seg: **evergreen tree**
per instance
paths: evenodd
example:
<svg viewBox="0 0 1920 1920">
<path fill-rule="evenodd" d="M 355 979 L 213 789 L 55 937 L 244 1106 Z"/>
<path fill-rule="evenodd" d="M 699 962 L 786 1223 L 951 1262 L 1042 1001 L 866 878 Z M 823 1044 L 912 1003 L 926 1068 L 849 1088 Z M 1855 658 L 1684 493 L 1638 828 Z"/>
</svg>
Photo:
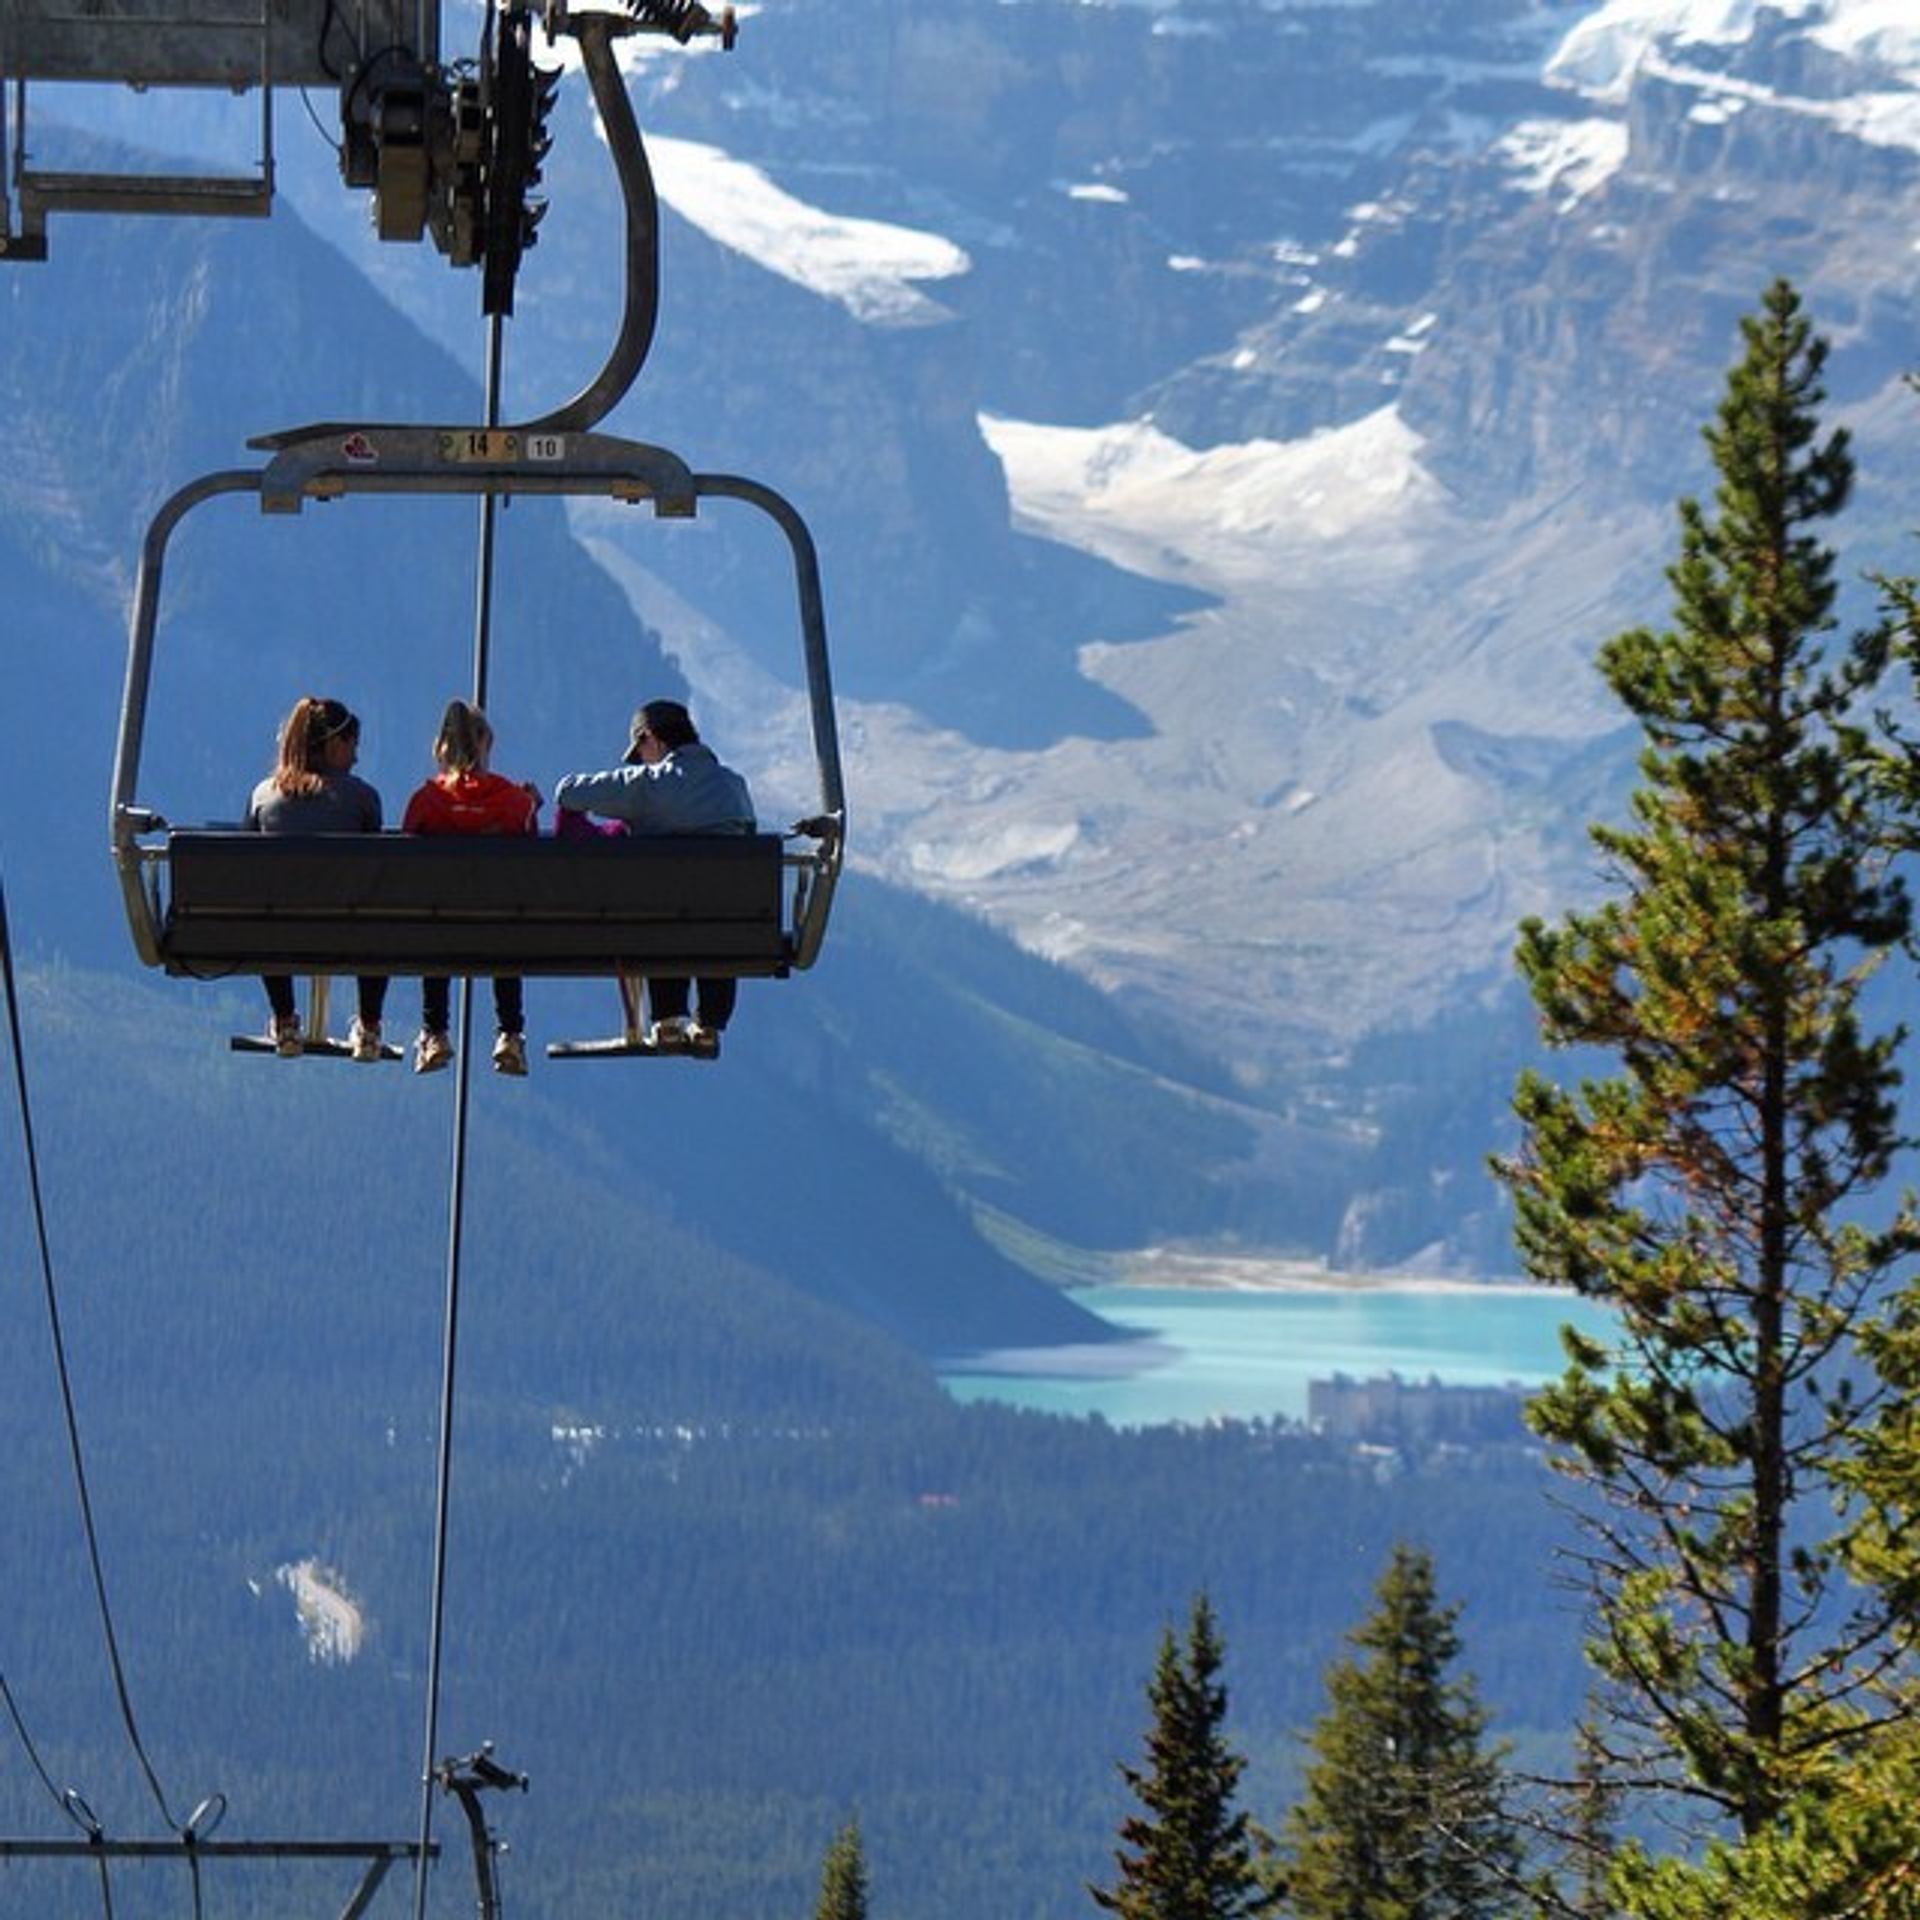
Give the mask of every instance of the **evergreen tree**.
<svg viewBox="0 0 1920 1920">
<path fill-rule="evenodd" d="M 1920 1850 L 1916 1846 L 1914 1803 L 1920 1760 L 1910 1728 L 1894 1729 L 1849 1763 L 1799 1791 L 1781 1819 L 1759 1834 L 1710 1843 L 1699 1855 L 1650 1859 L 1637 1848 L 1625 1851 L 1613 1876 L 1626 1908 L 1640 1920 L 1916 1920 L 1920 1915 Z"/>
<path fill-rule="evenodd" d="M 1575 1773 L 1566 1790 L 1571 1813 L 1566 1828 L 1572 1892 L 1559 1900 L 1558 1908 L 1576 1920 L 1612 1920 L 1618 1909 L 1608 1873 L 1620 1850 L 1616 1816 L 1621 1792 L 1607 1777 L 1604 1753 L 1590 1722 L 1584 1719 L 1575 1729 Z"/>
<path fill-rule="evenodd" d="M 815 1920 L 868 1920 L 868 1876 L 858 1819 L 850 1819 L 835 1836 L 825 1857 Z"/>
<path fill-rule="evenodd" d="M 1486 1920 L 1524 1910 L 1519 1835 L 1499 1804 L 1499 1750 L 1483 1746 L 1486 1719 L 1470 1680 L 1448 1676 L 1461 1648 L 1454 1626 L 1458 1610 L 1438 1604 L 1430 1557 L 1404 1545 L 1396 1548 L 1377 1588 L 1377 1608 L 1348 1638 L 1363 1657 L 1338 1661 L 1326 1676 L 1330 1705 L 1310 1736 L 1314 1760 L 1283 1831 L 1281 1872 L 1286 1911 L 1300 1920 Z"/>
<path fill-rule="evenodd" d="M 1853 474 L 1844 434 L 1820 435 L 1824 351 L 1790 286 L 1777 282 L 1742 328 L 1744 347 L 1707 440 L 1719 477 L 1712 514 L 1684 500 L 1672 629 L 1622 633 L 1601 652 L 1604 676 L 1646 735 L 1631 827 L 1592 830 L 1617 892 L 1595 911 L 1523 927 L 1519 956 L 1550 1043 L 1609 1052 L 1621 1071 L 1569 1090 L 1528 1074 L 1516 1093 L 1524 1147 L 1499 1169 L 1516 1197 L 1519 1246 L 1530 1275 L 1608 1302 L 1620 1315 L 1617 1346 L 1564 1334 L 1570 1368 L 1529 1414 L 1589 1495 L 1580 1504 L 1597 1631 L 1590 1652 L 1609 1685 L 1604 1758 L 1614 1778 L 1696 1796 L 1754 1836 L 1777 1820 L 1806 1771 L 1849 1750 L 1884 1712 L 1910 1565 L 1870 1567 L 1867 1549 L 1894 1536 L 1856 1468 L 1901 1408 L 1875 1355 L 1874 1316 L 1917 1229 L 1907 1210 L 1870 1207 L 1901 1141 L 1895 1110 L 1897 1032 L 1866 1032 L 1859 1003 L 1867 974 L 1908 929 L 1908 900 L 1880 857 L 1894 830 L 1887 743 L 1868 711 L 1891 652 L 1886 629 L 1836 636 L 1832 554 L 1810 530 L 1845 505 Z"/>
<path fill-rule="evenodd" d="M 1163 1633 L 1148 1696 L 1152 1714 L 1143 1767 L 1120 1766 L 1122 1777 L 1145 1809 L 1122 1821 L 1118 1886 L 1088 1889 L 1099 1906 L 1128 1920 L 1233 1920 L 1262 1911 L 1267 1903 L 1255 1873 L 1248 1818 L 1232 1804 L 1245 1761 L 1228 1747 L 1222 1732 L 1228 1696 L 1218 1677 L 1224 1653 L 1208 1601 L 1202 1594 L 1194 1601 L 1183 1645 L 1170 1628 Z"/>
</svg>

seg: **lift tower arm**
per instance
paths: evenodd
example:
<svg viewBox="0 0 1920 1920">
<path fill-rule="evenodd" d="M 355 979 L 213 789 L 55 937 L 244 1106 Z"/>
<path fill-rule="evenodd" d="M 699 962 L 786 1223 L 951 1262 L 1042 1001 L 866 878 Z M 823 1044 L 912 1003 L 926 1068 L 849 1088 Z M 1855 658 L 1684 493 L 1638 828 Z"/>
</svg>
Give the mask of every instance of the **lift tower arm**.
<svg viewBox="0 0 1920 1920">
<path fill-rule="evenodd" d="M 489 7 L 478 58 L 449 65 L 441 56 L 440 0 L 246 0 L 222 13 L 197 0 L 0 0 L 0 262 L 45 260 L 49 214 L 95 212 L 265 217 L 274 193 L 273 100 L 276 87 L 328 88 L 340 98 L 342 180 L 370 193 L 373 222 L 382 240 L 432 241 L 454 266 L 483 266 L 485 313 L 511 312 L 513 276 L 545 209 L 533 192 L 550 136 L 545 121 L 560 75 L 532 64 L 531 33 L 537 16 L 552 39 L 578 30 L 562 0 L 497 0 Z M 251 173 L 52 171 L 34 164 L 28 129 L 30 88 L 63 82 L 117 82 L 139 90 L 196 88 L 261 93 L 260 147 Z M 682 43 L 710 35 L 730 49 L 736 32 L 731 8 L 711 11 L 698 0 L 622 0 L 625 30 L 664 33 Z"/>
</svg>

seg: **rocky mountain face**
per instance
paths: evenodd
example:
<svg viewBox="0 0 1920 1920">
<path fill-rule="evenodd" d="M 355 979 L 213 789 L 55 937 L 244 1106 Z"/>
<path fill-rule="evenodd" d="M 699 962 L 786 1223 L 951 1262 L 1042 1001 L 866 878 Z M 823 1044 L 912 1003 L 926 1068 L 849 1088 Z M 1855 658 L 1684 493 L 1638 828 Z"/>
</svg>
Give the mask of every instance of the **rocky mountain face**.
<svg viewBox="0 0 1920 1920">
<path fill-rule="evenodd" d="M 1474 1166 L 1503 1101 L 1496 1074 L 1525 1043 L 1506 959 L 1517 918 L 1570 905 L 1594 884 L 1581 823 L 1618 803 L 1631 752 L 1590 660 L 1610 632 L 1661 611 L 1676 497 L 1709 477 L 1698 435 L 1762 286 L 1792 276 L 1833 345 L 1829 389 L 1862 459 L 1857 505 L 1835 532 L 1851 570 L 1912 567 L 1904 467 L 1920 274 L 1920 33 L 1874 0 L 1435 0 L 1067 4 L 1065 0 L 768 0 L 730 53 L 636 50 L 631 81 L 666 206 L 662 326 L 646 372 L 607 425 L 781 487 L 812 520 L 826 566 L 858 866 L 994 927 L 1104 994 L 1164 1081 L 1233 1108 L 1235 1147 L 1144 1231 L 1277 1237 L 1358 1262 L 1499 1260 Z M 668 542 L 630 515 L 578 514 L 572 534 L 684 679 L 772 810 L 805 800 L 790 592 L 774 553 L 720 524 Z M 553 404 L 598 366 L 617 317 L 613 188 L 581 87 L 568 89 L 547 179 L 555 204 L 524 270 L 509 341 L 508 416 Z M 366 281 L 472 373 L 482 348 L 475 287 L 419 254 L 376 246 L 318 141 L 282 155 L 282 195 Z M 940 1094 L 893 1124 L 941 1149 L 941 1180 L 967 1194 L 980 1137 L 928 1123 Z M 1251 1204 L 1288 1157 L 1318 1165 L 1338 1204 Z M 366 383 L 384 349 L 356 329 L 319 359 L 328 378 Z M 259 310 L 343 296 L 264 277 L 239 297 Z"/>
<path fill-rule="evenodd" d="M 1611 631 L 1662 611 L 1676 497 L 1708 479 L 1701 441 L 1744 313 L 1777 274 L 1800 283 L 1834 349 L 1829 389 L 1862 457 L 1858 506 L 1835 532 L 1853 571 L 1914 564 L 1899 511 L 1920 264 L 1912 242 L 1920 173 L 1920 33 L 1855 0 L 1775 7 L 1479 2 L 1452 6 L 908 7 L 824 17 L 801 4 L 759 15 L 735 62 L 688 65 L 647 97 L 660 126 L 756 163 L 803 201 L 946 238 L 969 267 L 926 288 L 946 313 L 902 334 L 939 385 L 971 373 L 974 416 L 1005 471 L 1014 527 L 1108 564 L 1103 603 L 1000 594 L 1004 562 L 972 567 L 973 600 L 915 602 L 923 626 L 891 640 L 892 702 L 861 705 L 862 854 L 894 878 L 980 913 L 1223 1058 L 1251 1100 L 1299 1116 L 1361 1037 L 1431 1025 L 1506 990 L 1513 923 L 1584 897 L 1594 883 L 1581 823 L 1618 803 L 1629 750 L 1590 659 Z M 1063 705 L 1043 746 L 938 696 L 929 657 L 1030 707 L 1035 656 L 1070 652 L 1080 674 L 1138 717 L 1109 731 Z M 875 436 L 888 471 L 973 470 L 951 396 L 919 426 L 917 464 Z M 1423 1236 L 1365 1227 L 1382 1209 L 1362 1195 L 1340 1250 L 1358 1259 L 1406 1257 Z M 1192 595 L 1170 619 L 1129 580 Z M 769 84 L 738 80 L 764 54 Z"/>
<path fill-rule="evenodd" d="M 689 181 L 666 183 L 701 235 L 675 230 L 669 262 L 707 337 L 752 338 L 782 371 L 698 394 L 707 431 L 756 429 L 827 516 L 860 729 L 861 855 L 895 878 L 965 905 L 1225 1053 L 1250 1087 L 1274 1087 L 1363 1033 L 1422 1022 L 1502 977 L 1513 921 L 1589 884 L 1562 775 L 1617 723 L 1589 663 L 1608 632 L 1659 609 L 1675 497 L 1706 477 L 1699 440 L 1745 311 L 1775 274 L 1801 282 L 1834 346 L 1832 396 L 1862 442 L 1862 504 L 1839 536 L 1863 565 L 1901 563 L 1896 497 L 1917 271 L 1908 235 L 1920 156 L 1914 36 L 1859 3 L 1717 8 L 1464 1 L 1457 6 L 905 6 L 825 10 L 797 2 L 754 16 L 735 56 L 644 67 L 640 92 L 651 127 L 758 167 L 799 204 L 944 240 L 965 255 L 907 322 L 867 318 L 859 401 L 846 402 L 845 312 L 811 288 L 813 320 Z M 981 437 L 1003 468 L 1013 528 L 1107 565 L 1069 580 L 1005 535 Z M 686 395 L 668 343 L 659 377 L 670 415 Z M 787 439 L 795 409 L 839 423 Z"/>
</svg>

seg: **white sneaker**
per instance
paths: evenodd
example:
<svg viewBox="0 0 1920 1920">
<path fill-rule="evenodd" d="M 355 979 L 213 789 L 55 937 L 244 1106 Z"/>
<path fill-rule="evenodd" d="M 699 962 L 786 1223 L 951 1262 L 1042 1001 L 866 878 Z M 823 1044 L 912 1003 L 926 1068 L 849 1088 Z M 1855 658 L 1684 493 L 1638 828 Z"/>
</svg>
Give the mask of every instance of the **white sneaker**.
<svg viewBox="0 0 1920 1920">
<path fill-rule="evenodd" d="M 720 1030 L 709 1026 L 696 1018 L 689 1025 L 686 1031 L 686 1043 L 691 1050 L 702 1053 L 717 1053 L 720 1045 Z"/>
<path fill-rule="evenodd" d="M 502 1030 L 497 1035 L 492 1054 L 492 1064 L 495 1071 L 508 1076 L 523 1077 L 529 1072 L 523 1034 Z"/>
<path fill-rule="evenodd" d="M 274 1015 L 270 1019 L 268 1035 L 277 1056 L 283 1058 L 299 1058 L 303 1052 L 301 1017 L 295 1014 L 287 1016 Z"/>
<path fill-rule="evenodd" d="M 453 1051 L 449 1036 L 445 1031 L 423 1028 L 416 1038 L 412 1070 L 417 1074 L 425 1074 L 443 1069 L 453 1060 Z"/>
<path fill-rule="evenodd" d="M 356 1017 L 351 1023 L 348 1035 L 348 1045 L 350 1056 L 356 1063 L 377 1063 L 382 1057 L 381 1030 L 379 1023 L 367 1023 Z"/>
<path fill-rule="evenodd" d="M 691 1042 L 694 1024 L 687 1015 L 675 1015 L 654 1022 L 649 1032 L 649 1044 L 655 1051 L 672 1052 L 686 1051 Z"/>
</svg>

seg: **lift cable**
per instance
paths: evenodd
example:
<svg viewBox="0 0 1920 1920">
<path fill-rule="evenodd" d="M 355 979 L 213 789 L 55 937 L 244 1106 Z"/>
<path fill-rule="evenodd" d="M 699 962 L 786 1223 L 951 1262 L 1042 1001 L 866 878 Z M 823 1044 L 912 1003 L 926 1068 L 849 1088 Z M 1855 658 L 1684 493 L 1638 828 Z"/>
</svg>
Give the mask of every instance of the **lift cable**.
<svg viewBox="0 0 1920 1920">
<path fill-rule="evenodd" d="M 10 1047 L 44 1297 L 64 1412 L 65 1426 L 93 1582 L 111 1673 L 126 1735 L 166 1827 L 191 1841 L 197 1823 L 210 1812 L 216 1822 L 226 1803 L 218 1794 L 200 1803 L 185 1824 L 171 1810 L 137 1724 L 107 1588 L 85 1464 L 62 1323 L 43 1194 L 23 1047 L 16 977 L 3 882 L 0 882 L 0 985 L 4 986 Z M 198 1864 L 193 1861 L 195 1913 L 200 1910 Z M 70 1817 L 80 1818 L 72 1805 L 63 1799 Z"/>
<path fill-rule="evenodd" d="M 4 1673 L 0 1671 L 0 1696 L 19 1741 L 36 1775 L 61 1812 L 86 1834 L 90 1842 L 97 1846 L 105 1837 L 103 1828 L 77 1789 L 69 1788 L 63 1791 L 56 1786 L 42 1758 Z M 108 1860 L 102 1852 L 96 1858 L 101 1890 L 103 1920 L 114 1920 Z M 0 928 L 4 921 L 4 900 L 0 897 Z M 9 998 L 11 1002 L 11 978 L 9 973 Z"/>
<path fill-rule="evenodd" d="M 4 1704 L 17 1736 L 33 1770 L 50 1796 L 63 1813 L 85 1827 L 54 1782 L 43 1762 L 4 1673 L 0 1671 L 0 1702 Z"/>
<path fill-rule="evenodd" d="M 16 1733 L 38 1777 L 64 1815 L 73 1821 L 87 1836 L 99 1877 L 103 1920 L 115 1920 L 108 1857 L 104 1849 L 105 1832 L 77 1789 L 58 1790 L 46 1770 L 4 1675 L 0 1675 L 0 1691 Z"/>
<path fill-rule="evenodd" d="M 422 1759 L 419 1841 L 415 1880 L 415 1920 L 424 1920 L 435 1788 L 444 1785 L 437 1749 L 452 1465 L 452 1449 L 471 1062 L 473 1054 L 473 981 L 470 975 L 461 978 L 449 1184 L 443 1350 L 428 1667 Z M 490 665 L 495 497 L 490 491 L 482 495 L 477 567 L 473 664 L 473 704 L 485 711 Z M 499 423 L 504 349 L 503 315 L 489 315 L 484 426 L 491 432 Z"/>
<path fill-rule="evenodd" d="M 466 977 L 461 984 L 460 1015 L 448 1203 L 448 1227 L 439 1436 L 437 1453 L 433 1567 L 419 1829 L 415 1879 L 415 1920 L 424 1920 L 435 1790 L 452 1462 L 452 1437 L 459 1314 L 470 1071 L 472 980 Z"/>
<path fill-rule="evenodd" d="M 0 1702 L 4 1704 L 18 1740 L 34 1772 L 58 1809 L 96 1846 L 105 1840 L 105 1830 L 77 1788 L 59 1789 L 45 1765 L 5 1674 L 0 1671 Z M 106 1862 L 103 1854 L 100 1859 L 105 1910 L 111 1920 L 111 1895 L 106 1879 Z"/>
</svg>

